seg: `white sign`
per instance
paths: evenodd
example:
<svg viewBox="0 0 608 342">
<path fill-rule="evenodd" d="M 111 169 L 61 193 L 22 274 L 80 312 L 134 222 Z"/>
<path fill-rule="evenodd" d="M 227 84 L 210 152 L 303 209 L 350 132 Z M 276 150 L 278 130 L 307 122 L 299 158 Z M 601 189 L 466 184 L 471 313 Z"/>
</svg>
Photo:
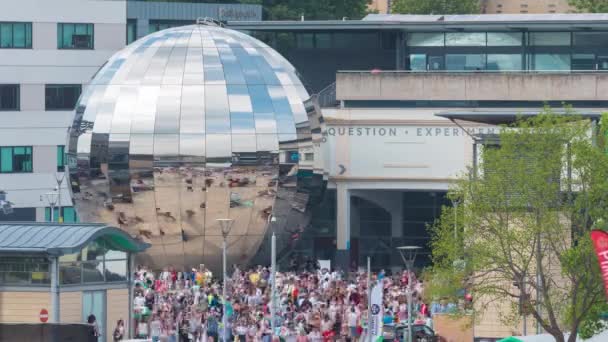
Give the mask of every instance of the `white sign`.
<svg viewBox="0 0 608 342">
<path fill-rule="evenodd" d="M 380 280 L 371 290 L 371 303 L 370 312 L 371 316 L 369 333 L 370 333 L 372 342 L 378 341 L 382 341 L 382 337 L 383 305 L 383 282 Z"/>
<path fill-rule="evenodd" d="M 321 270 L 324 269 L 328 269 L 326 270 L 331 271 L 331 260 L 318 260 L 319 265 Z"/>
</svg>

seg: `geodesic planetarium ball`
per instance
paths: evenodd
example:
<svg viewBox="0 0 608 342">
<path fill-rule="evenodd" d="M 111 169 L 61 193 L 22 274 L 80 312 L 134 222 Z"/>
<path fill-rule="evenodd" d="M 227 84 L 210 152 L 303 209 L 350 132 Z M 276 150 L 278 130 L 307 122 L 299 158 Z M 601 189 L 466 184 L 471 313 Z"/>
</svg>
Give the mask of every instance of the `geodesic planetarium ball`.
<svg viewBox="0 0 608 342">
<path fill-rule="evenodd" d="M 259 249 L 278 192 L 295 187 L 297 163 L 291 156 L 298 151 L 299 127 L 306 124 L 307 118 L 303 102 L 308 96 L 290 63 L 269 46 L 243 33 L 213 25 L 192 25 L 160 31 L 138 40 L 110 58 L 87 86 L 78 104 L 69 146 L 70 173 L 74 203 L 81 222 L 104 222 L 120 228 L 152 245 L 137 261 L 158 269 L 170 265 L 183 268 L 204 264 L 217 270 L 221 264 L 222 233 L 217 219 L 230 218 L 235 220 L 228 237 L 229 263 L 246 263 Z"/>
</svg>

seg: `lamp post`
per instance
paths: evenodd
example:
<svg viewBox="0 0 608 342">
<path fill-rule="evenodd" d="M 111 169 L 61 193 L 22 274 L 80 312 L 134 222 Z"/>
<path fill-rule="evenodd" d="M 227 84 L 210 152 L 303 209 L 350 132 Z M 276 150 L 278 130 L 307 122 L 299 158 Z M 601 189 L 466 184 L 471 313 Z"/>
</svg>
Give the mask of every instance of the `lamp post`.
<svg viewBox="0 0 608 342">
<path fill-rule="evenodd" d="M 268 219 L 268 223 L 269 229 L 272 224 L 271 249 L 271 305 L 270 309 L 271 313 L 271 336 L 274 336 L 275 332 L 276 308 L 276 299 L 275 301 L 276 293 L 276 238 L 273 222 L 276 222 L 276 217 L 271 214 Z"/>
<path fill-rule="evenodd" d="M 222 317 L 223 331 L 223 335 L 222 340 L 226 342 L 227 336 L 227 325 L 226 298 L 227 278 L 226 263 L 227 255 L 226 257 L 227 245 L 227 238 L 234 223 L 234 219 L 217 219 L 220 226 L 223 238 L 223 246 L 222 250 L 223 254 L 223 282 L 222 297 L 223 313 Z"/>
<path fill-rule="evenodd" d="M 56 172 L 55 177 L 57 184 L 56 190 L 57 192 L 57 197 L 58 215 L 59 215 L 58 219 L 58 223 L 63 223 L 62 207 L 61 202 L 61 186 L 63 181 L 65 177 L 65 173 L 57 174 Z"/>
<path fill-rule="evenodd" d="M 54 209 L 59 199 L 59 193 L 58 188 L 55 188 L 54 191 L 46 193 L 44 195 L 50 207 L 50 222 L 54 222 Z M 41 197 L 41 202 L 42 200 L 42 195 Z"/>
<path fill-rule="evenodd" d="M 405 264 L 408 271 L 408 284 L 406 289 L 408 317 L 408 337 L 407 341 L 412 342 L 412 316 L 412 279 L 411 275 L 413 267 L 417 252 L 422 248 L 418 246 L 403 246 L 401 247 L 397 247 Z"/>
</svg>

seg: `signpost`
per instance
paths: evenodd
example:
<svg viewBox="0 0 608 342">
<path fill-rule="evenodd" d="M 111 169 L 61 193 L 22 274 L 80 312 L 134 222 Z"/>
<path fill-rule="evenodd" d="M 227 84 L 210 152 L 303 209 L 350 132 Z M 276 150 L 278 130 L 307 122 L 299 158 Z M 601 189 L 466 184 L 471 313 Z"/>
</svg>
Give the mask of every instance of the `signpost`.
<svg viewBox="0 0 608 342">
<path fill-rule="evenodd" d="M 39 318 L 42 323 L 46 323 L 48 320 L 48 312 L 45 308 L 41 309 L 39 314 Z"/>
</svg>

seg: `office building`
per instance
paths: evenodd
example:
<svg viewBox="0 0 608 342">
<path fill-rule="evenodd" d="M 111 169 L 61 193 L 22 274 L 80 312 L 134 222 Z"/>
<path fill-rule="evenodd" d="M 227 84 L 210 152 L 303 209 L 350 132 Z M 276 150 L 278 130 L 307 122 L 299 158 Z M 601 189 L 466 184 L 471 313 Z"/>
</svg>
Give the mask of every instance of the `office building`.
<svg viewBox="0 0 608 342">
<path fill-rule="evenodd" d="M 4 191 L 13 208 L 12 212 L 7 214 L 0 213 L 0 221 L 45 221 L 51 218 L 48 196 L 61 180 L 61 195 L 56 204 L 54 219 L 72 222 L 77 220 L 69 194 L 67 181 L 63 173 L 66 161 L 64 157 L 68 128 L 71 124 L 75 104 L 93 76 L 109 57 L 129 43 L 151 32 L 170 27 L 194 23 L 199 18 L 207 17 L 218 20 L 261 20 L 261 5 L 174 3 L 116 0 L 27 0 L 16 2 L 12 0 L 0 0 L 0 120 L 0 190 Z"/>
<path fill-rule="evenodd" d="M 371 255 L 373 268 L 402 268 L 403 263 L 396 248 L 405 244 L 424 247 L 417 259 L 417 267 L 429 265 L 429 234 L 426 228 L 440 215 L 442 206 L 458 205 L 445 198 L 451 183 L 474 161 L 481 142 L 473 137 L 495 133 L 501 118 L 515 118 L 518 113 L 537 114 L 546 103 L 559 110 L 566 102 L 579 112 L 597 116 L 608 109 L 608 100 L 602 89 L 608 85 L 605 41 L 608 37 L 608 16 L 601 14 L 542 14 L 537 15 L 458 15 L 450 16 L 370 15 L 361 21 L 287 22 L 233 23 L 232 27 L 244 29 L 274 45 L 301 71 L 304 84 L 312 88 L 313 101 L 324 122 L 323 132 L 312 144 L 318 145 L 314 163 L 327 177 L 327 188 L 322 204 L 313 208 L 312 224 L 299 240 L 294 254 L 311 255 L 318 259 L 328 259 L 342 267 L 362 267 Z M 504 337 L 523 330 L 521 326 L 509 326 L 501 323 L 500 316 L 504 306 L 498 305 L 487 310 L 474 329 L 476 338 Z"/>
</svg>

